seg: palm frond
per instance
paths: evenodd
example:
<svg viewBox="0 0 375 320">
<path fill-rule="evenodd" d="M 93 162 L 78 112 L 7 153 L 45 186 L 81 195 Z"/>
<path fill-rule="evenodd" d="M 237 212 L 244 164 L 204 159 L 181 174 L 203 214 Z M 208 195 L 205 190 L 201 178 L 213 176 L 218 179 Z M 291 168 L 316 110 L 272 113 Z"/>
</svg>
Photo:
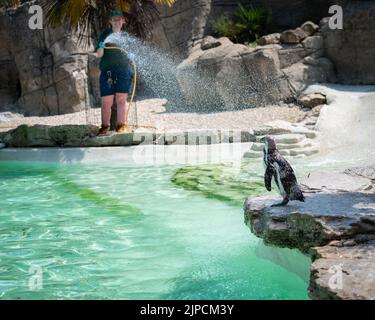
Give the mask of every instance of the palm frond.
<svg viewBox="0 0 375 320">
<path fill-rule="evenodd" d="M 175 0 L 155 0 L 156 3 L 162 5 L 168 5 L 170 7 L 177 1 Z"/>
<path fill-rule="evenodd" d="M 79 41 L 88 46 L 91 42 L 91 37 L 97 38 L 99 31 L 107 28 L 111 10 L 115 9 L 120 10 L 124 13 L 127 21 L 127 31 L 142 38 L 147 38 L 151 33 L 153 25 L 158 15 L 157 4 L 172 6 L 176 0 L 40 0 L 44 12 L 46 13 L 47 23 L 54 28 L 58 27 L 64 24 L 74 32 L 79 31 Z M 15 0 L 0 0 L 1 1 L 17 1 Z"/>
</svg>

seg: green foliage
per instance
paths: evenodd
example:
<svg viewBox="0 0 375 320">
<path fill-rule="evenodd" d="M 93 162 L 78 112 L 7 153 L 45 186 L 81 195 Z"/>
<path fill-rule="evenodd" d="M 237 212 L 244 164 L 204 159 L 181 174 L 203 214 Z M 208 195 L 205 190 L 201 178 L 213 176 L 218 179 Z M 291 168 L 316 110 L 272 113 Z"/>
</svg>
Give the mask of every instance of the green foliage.
<svg viewBox="0 0 375 320">
<path fill-rule="evenodd" d="M 218 35 L 227 37 L 235 42 L 246 43 L 251 43 L 257 40 L 261 36 L 266 33 L 268 28 L 272 22 L 272 14 L 269 9 L 262 7 L 245 7 L 240 3 L 232 19 L 225 15 L 223 15 L 215 21 L 211 21 L 211 25 L 214 32 Z"/>
<path fill-rule="evenodd" d="M 237 24 L 228 17 L 225 15 L 220 16 L 218 19 L 211 22 L 211 24 L 213 31 L 217 34 L 221 36 L 227 37 L 232 40 L 236 41 L 238 35 L 241 30 L 238 28 Z"/>
<path fill-rule="evenodd" d="M 25 1 L 15 0 L 0 0 L 0 8 L 8 8 L 13 7 L 18 5 L 22 2 L 26 2 Z"/>
</svg>

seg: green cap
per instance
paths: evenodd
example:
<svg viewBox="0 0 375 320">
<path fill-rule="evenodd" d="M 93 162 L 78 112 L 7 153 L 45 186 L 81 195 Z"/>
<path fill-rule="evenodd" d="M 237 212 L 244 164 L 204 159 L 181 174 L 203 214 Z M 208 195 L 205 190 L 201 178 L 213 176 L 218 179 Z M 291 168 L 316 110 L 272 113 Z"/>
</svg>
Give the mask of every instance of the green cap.
<svg viewBox="0 0 375 320">
<path fill-rule="evenodd" d="M 111 13 L 110 17 L 124 17 L 123 13 L 121 12 L 123 11 L 117 10 L 113 10 Z"/>
</svg>

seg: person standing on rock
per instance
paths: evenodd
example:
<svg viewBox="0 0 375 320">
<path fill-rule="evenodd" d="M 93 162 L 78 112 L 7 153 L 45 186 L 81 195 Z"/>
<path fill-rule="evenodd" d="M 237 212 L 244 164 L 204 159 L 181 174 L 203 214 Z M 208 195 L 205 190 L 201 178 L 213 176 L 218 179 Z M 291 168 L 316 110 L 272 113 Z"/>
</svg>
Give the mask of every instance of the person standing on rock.
<svg viewBox="0 0 375 320">
<path fill-rule="evenodd" d="M 118 33 L 121 35 L 125 22 L 124 14 L 120 11 L 114 9 L 111 14 L 109 22 L 111 26 L 102 32 L 99 38 L 97 50 L 95 54 L 97 58 L 101 58 L 100 65 L 100 91 L 102 100 L 101 115 L 101 127 L 99 131 L 99 135 L 103 135 L 108 134 L 110 128 L 111 110 L 115 97 L 117 105 L 117 119 L 116 132 L 121 133 L 128 131 L 126 120 L 127 120 L 127 98 L 131 90 L 134 75 L 131 63 L 124 50 L 118 49 L 113 49 L 116 45 L 106 42 L 106 38 L 113 33 Z"/>
</svg>

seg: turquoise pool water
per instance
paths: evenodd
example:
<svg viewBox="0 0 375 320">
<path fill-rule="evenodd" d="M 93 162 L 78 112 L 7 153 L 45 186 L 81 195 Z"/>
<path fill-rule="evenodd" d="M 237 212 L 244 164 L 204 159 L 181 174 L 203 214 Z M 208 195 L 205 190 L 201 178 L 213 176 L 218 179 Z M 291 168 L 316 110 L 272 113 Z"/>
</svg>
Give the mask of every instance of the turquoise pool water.
<svg viewBox="0 0 375 320">
<path fill-rule="evenodd" d="M 294 250 L 264 247 L 261 240 L 252 235 L 248 227 L 244 223 L 242 206 L 206 197 L 198 192 L 186 190 L 170 181 L 173 175 L 180 166 L 156 166 L 121 164 L 73 164 L 67 165 L 52 163 L 0 162 L 0 192 L 1 196 L 0 219 L 0 293 L 1 299 L 308 299 L 307 293 L 310 259 Z M 30 267 L 38 267 L 42 272 L 42 286 L 37 290 L 30 288 L 29 282 L 32 275 Z"/>
</svg>

